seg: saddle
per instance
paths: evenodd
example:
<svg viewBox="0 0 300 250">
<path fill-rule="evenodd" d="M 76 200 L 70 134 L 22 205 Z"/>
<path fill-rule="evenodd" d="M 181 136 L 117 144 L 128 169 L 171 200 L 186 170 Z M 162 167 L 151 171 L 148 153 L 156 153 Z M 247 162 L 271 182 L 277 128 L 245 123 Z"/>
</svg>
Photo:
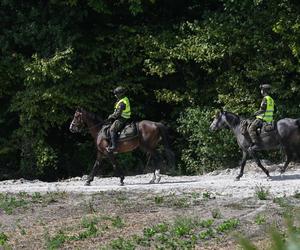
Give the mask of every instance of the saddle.
<svg viewBox="0 0 300 250">
<path fill-rule="evenodd" d="M 118 133 L 118 137 L 117 141 L 124 141 L 138 137 L 139 133 L 137 123 L 135 122 L 131 122 L 133 123 L 126 124 L 124 128 Z M 105 124 L 99 132 L 98 137 L 109 140 L 110 138 L 109 130 L 110 126 L 110 124 L 107 124 L 106 126 Z"/>
</svg>

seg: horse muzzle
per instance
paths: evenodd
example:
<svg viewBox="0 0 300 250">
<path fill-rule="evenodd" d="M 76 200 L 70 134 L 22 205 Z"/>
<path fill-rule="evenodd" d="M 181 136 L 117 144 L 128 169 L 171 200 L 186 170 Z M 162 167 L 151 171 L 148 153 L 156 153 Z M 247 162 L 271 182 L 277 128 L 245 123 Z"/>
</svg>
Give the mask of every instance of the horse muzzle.
<svg viewBox="0 0 300 250">
<path fill-rule="evenodd" d="M 72 123 L 71 124 L 69 128 L 70 132 L 75 133 L 81 132 L 80 131 L 80 129 Z"/>
</svg>

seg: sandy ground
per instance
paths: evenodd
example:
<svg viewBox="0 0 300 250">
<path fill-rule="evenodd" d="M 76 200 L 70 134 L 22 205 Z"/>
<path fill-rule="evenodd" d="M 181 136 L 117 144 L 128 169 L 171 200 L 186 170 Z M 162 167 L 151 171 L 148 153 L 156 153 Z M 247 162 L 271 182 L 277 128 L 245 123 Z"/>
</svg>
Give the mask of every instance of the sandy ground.
<svg viewBox="0 0 300 250">
<path fill-rule="evenodd" d="M 134 235 L 143 235 L 145 229 L 162 223 L 173 225 L 177 218 L 199 218 L 203 220 L 212 219 L 214 231 L 224 220 L 236 219 L 240 221 L 238 227 L 233 230 L 232 234 L 238 233 L 247 237 L 256 242 L 260 249 L 271 249 L 265 247 L 270 241 L 266 236 L 268 232 L 268 225 L 276 224 L 282 229 L 284 225 L 284 216 L 286 212 L 295 214 L 299 213 L 300 175 L 300 165 L 293 164 L 282 177 L 278 171 L 278 165 L 273 165 L 263 162 L 270 172 L 272 179 L 268 180 L 262 171 L 251 162 L 246 165 L 244 176 L 239 181 L 235 181 L 239 168 L 216 171 L 200 176 L 172 176 L 162 175 L 161 184 L 149 184 L 152 174 L 125 177 L 125 186 L 119 186 L 119 178 L 97 178 L 88 186 L 84 186 L 86 176 L 72 178 L 55 182 L 30 181 L 22 179 L 14 180 L 8 180 L 0 182 L 0 217 L 0 244 L 4 233 L 7 237 L 3 249 L 101 249 L 108 246 L 104 249 L 132 249 L 134 248 L 111 248 L 111 244 L 120 237 L 127 240 L 132 240 Z M 217 233 L 214 237 L 203 240 L 198 237 L 199 232 L 207 229 L 196 228 L 193 236 L 198 239 L 194 247 L 185 249 L 199 249 L 228 250 L 241 249 L 230 232 L 226 233 Z M 96 218 L 97 234 L 76 240 L 66 237 L 77 236 L 86 229 L 82 225 L 82 221 L 87 218 Z M 268 191 L 268 198 L 264 200 L 258 199 L 256 194 L 258 186 Z M 156 249 L 155 245 L 161 243 L 153 237 L 151 248 L 141 248 L 140 245 L 134 249 Z M 119 228 L 111 223 L 117 219 L 122 220 L 125 225 Z M 187 240 L 187 237 L 178 237 L 173 240 Z M 164 244 L 165 249 L 172 249 Z M 285 197 L 281 201 L 278 197 Z"/>
<path fill-rule="evenodd" d="M 96 177 L 90 186 L 84 186 L 86 176 L 73 178 L 56 182 L 44 182 L 37 180 L 30 181 L 22 179 L 14 180 L 8 180 L 0 182 L 0 192 L 17 193 L 22 192 L 33 193 L 37 192 L 42 193 L 49 192 L 92 193 L 103 191 L 120 191 L 145 192 L 158 193 L 167 191 L 180 192 L 191 192 L 195 189 L 205 190 L 216 193 L 221 196 L 227 196 L 233 198 L 243 198 L 253 197 L 255 190 L 258 186 L 262 186 L 268 189 L 271 194 L 275 196 L 289 196 L 295 194 L 295 192 L 300 192 L 300 164 L 291 165 L 284 175 L 281 176 L 278 170 L 278 165 L 269 165 L 267 166 L 273 179 L 268 180 L 263 172 L 255 164 L 250 162 L 245 168 L 244 175 L 240 181 L 235 181 L 235 177 L 239 172 L 239 168 L 216 171 L 200 176 L 174 176 L 174 177 L 163 175 L 159 184 L 149 184 L 152 174 L 129 176 L 125 177 L 125 186 L 119 186 L 119 178 L 114 177 L 110 178 L 102 178 Z"/>
</svg>

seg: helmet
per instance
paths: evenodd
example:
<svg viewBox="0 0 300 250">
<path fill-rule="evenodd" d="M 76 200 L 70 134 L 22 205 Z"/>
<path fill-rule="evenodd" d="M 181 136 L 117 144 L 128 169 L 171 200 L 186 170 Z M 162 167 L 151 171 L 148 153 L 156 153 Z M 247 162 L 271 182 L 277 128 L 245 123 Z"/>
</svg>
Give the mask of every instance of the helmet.
<svg viewBox="0 0 300 250">
<path fill-rule="evenodd" d="M 261 86 L 260 84 L 260 89 L 269 90 L 271 89 L 271 85 L 269 84 L 262 84 Z"/>
<path fill-rule="evenodd" d="M 113 92 L 115 95 L 120 95 L 125 94 L 126 91 L 124 87 L 118 86 L 120 87 L 115 88 Z"/>
</svg>

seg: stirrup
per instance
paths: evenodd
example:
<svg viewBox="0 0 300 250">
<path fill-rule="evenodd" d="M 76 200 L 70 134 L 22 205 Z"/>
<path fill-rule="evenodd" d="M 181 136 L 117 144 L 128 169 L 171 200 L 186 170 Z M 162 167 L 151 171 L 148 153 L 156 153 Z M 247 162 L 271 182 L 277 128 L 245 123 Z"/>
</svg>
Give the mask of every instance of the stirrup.
<svg viewBox="0 0 300 250">
<path fill-rule="evenodd" d="M 108 146 L 107 148 L 106 146 L 106 151 L 110 153 L 114 152 L 116 149 L 116 147 Z"/>
</svg>

